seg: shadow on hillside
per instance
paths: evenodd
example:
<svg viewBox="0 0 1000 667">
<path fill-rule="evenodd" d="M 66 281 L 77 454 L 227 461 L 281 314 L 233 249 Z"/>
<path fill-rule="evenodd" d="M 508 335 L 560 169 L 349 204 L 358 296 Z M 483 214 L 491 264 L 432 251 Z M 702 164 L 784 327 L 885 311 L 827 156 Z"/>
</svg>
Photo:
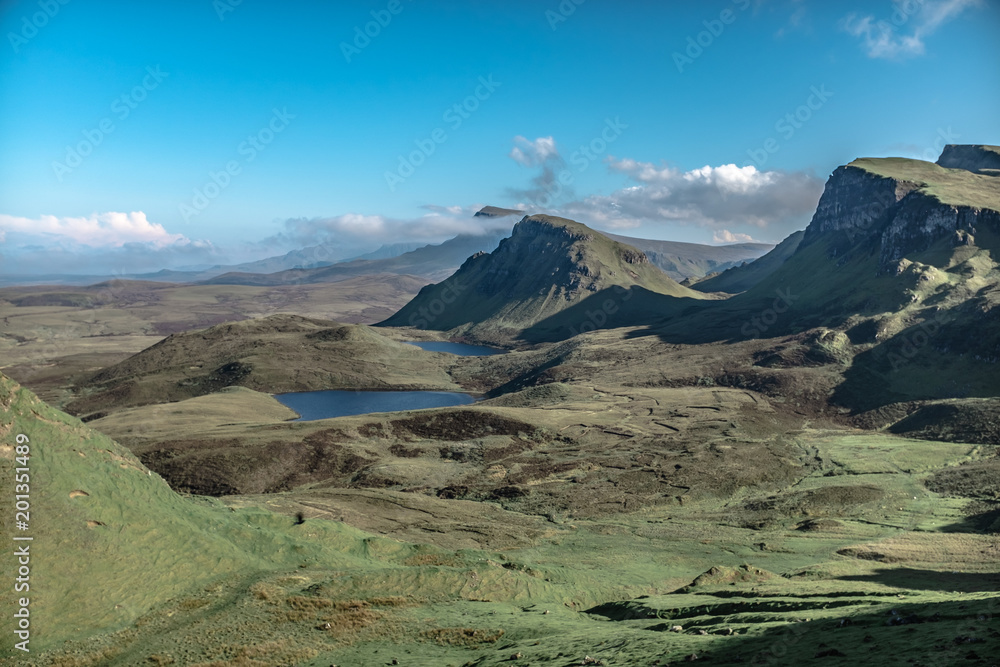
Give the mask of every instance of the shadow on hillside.
<svg viewBox="0 0 1000 667">
<path fill-rule="evenodd" d="M 850 368 L 844 372 L 844 380 L 837 388 L 832 397 L 833 402 L 850 408 L 857 414 L 902 401 L 996 396 L 998 389 L 996 365 L 985 360 L 994 358 L 1000 335 L 996 330 L 983 327 L 973 337 L 969 331 L 970 317 L 962 313 L 955 321 L 940 323 L 930 316 L 855 356 Z"/>
<path fill-rule="evenodd" d="M 600 291 L 572 306 L 539 322 L 523 331 L 520 336 L 521 340 L 528 343 L 557 342 L 591 331 L 624 327 L 645 326 L 655 327 L 669 321 L 686 317 L 704 308 L 708 302 L 686 297 L 677 297 L 661 294 L 636 285 L 629 288 L 614 286 Z"/>
<path fill-rule="evenodd" d="M 992 665 L 996 662 L 989 657 L 1000 654 L 1000 633 L 996 629 L 996 615 L 1000 610 L 1000 597 L 967 600 L 957 594 L 954 599 L 941 602 L 913 602 L 906 599 L 866 597 L 840 607 L 839 613 L 828 615 L 818 608 L 803 607 L 791 612 L 759 612 L 751 618 L 727 615 L 661 620 L 646 626 L 646 631 L 663 633 L 665 648 L 675 643 L 671 628 L 680 623 L 685 640 L 688 635 L 706 633 L 702 641 L 687 645 L 698 649 L 672 662 L 635 663 L 608 662 L 612 664 L 677 664 L 696 661 L 700 665 L 767 665 L 777 667 L 793 665 Z M 730 627 L 736 629 L 737 635 L 718 637 L 727 634 Z M 706 610 L 711 606 L 712 596 L 706 596 Z"/>
<path fill-rule="evenodd" d="M 940 571 L 901 567 L 882 569 L 872 574 L 840 576 L 840 580 L 881 584 L 890 587 L 919 590 L 972 593 L 1000 591 L 1000 573 L 973 573 L 953 571 Z"/>
</svg>

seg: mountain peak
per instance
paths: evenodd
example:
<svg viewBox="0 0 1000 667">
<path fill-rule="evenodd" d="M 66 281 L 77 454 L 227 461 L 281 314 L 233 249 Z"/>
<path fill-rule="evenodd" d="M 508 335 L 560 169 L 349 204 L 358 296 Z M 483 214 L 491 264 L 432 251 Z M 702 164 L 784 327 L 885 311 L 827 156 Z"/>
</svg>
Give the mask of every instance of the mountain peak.
<svg viewBox="0 0 1000 667">
<path fill-rule="evenodd" d="M 645 293 L 702 299 L 705 295 L 681 286 L 651 264 L 645 253 L 629 245 L 615 241 L 576 221 L 549 215 L 538 214 L 524 217 L 493 253 L 471 256 L 456 273 L 444 282 L 426 287 L 406 306 L 383 324 L 390 326 L 410 326 L 440 330 L 452 330 L 484 340 L 502 340 L 575 307 L 603 291 L 623 302 L 630 289 L 639 289 Z M 614 314 L 625 309 L 617 301 L 609 310 Z M 610 324 L 607 314 L 600 320 Z"/>
<path fill-rule="evenodd" d="M 477 212 L 473 217 L 503 217 L 517 215 L 523 215 L 524 211 L 491 206 L 485 206 Z"/>
</svg>

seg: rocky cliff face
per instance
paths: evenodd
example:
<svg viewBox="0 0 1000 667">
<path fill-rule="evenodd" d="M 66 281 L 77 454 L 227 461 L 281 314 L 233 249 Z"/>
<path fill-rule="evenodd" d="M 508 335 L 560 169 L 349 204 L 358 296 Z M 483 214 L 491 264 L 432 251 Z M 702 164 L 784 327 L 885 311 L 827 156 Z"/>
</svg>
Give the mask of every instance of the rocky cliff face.
<svg viewBox="0 0 1000 667">
<path fill-rule="evenodd" d="M 916 183 L 895 180 L 877 175 L 858 167 L 847 165 L 838 168 L 829 179 L 812 220 L 805 233 L 802 245 L 807 245 L 834 232 L 844 232 L 853 237 L 869 230 L 875 222 L 883 219 L 888 209 L 896 205 L 902 198 L 919 187 Z"/>
<path fill-rule="evenodd" d="M 946 145 L 936 164 L 945 168 L 961 169 L 982 174 L 1000 174 L 1000 148 L 994 146 L 980 145 Z"/>
<path fill-rule="evenodd" d="M 922 251 L 945 239 L 957 245 L 974 245 L 977 228 L 984 226 L 1000 231 L 1000 206 L 991 203 L 1000 200 L 1000 177 L 990 175 L 991 160 L 1000 156 L 993 147 L 973 146 L 948 146 L 937 165 L 917 160 L 891 159 L 862 159 L 837 169 L 830 178 L 812 221 L 806 231 L 802 246 L 821 240 L 845 240 L 851 247 L 863 241 L 878 249 L 880 273 L 894 271 L 899 261 L 908 254 Z M 970 193 L 969 204 L 960 203 Z M 962 166 L 942 168 L 942 164 Z"/>
<path fill-rule="evenodd" d="M 942 239 L 948 240 L 954 245 L 974 245 L 977 228 L 987 226 L 995 230 L 1000 230 L 1000 213 L 993 210 L 943 204 L 925 195 L 915 193 L 905 198 L 893 211 L 879 239 L 880 244 L 879 267 L 881 272 L 892 271 L 907 254 L 924 251 Z"/>
</svg>

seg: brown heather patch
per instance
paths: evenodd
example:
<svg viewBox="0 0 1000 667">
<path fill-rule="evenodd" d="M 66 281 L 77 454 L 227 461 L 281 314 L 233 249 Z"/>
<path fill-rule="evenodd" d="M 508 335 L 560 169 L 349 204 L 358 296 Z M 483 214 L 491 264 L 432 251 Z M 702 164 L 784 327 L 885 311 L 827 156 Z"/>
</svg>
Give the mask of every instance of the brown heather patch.
<svg viewBox="0 0 1000 667">
<path fill-rule="evenodd" d="M 283 591 L 278 587 L 274 585 L 262 582 L 259 582 L 252 585 L 249 590 L 252 595 L 256 599 L 275 604 L 279 602 L 283 596 Z"/>
<path fill-rule="evenodd" d="M 486 643 L 496 643 L 506 632 L 502 629 L 446 628 L 439 628 L 425 631 L 420 634 L 421 638 L 435 642 L 441 645 L 458 646 L 466 646 L 471 647 Z"/>
<path fill-rule="evenodd" d="M 117 657 L 123 650 L 117 647 L 108 647 L 90 654 L 81 656 L 58 656 L 52 659 L 49 667 L 98 667 Z"/>
<path fill-rule="evenodd" d="M 445 555 L 443 554 L 416 554 L 403 561 L 403 564 L 409 566 L 426 566 L 449 567 L 456 567 L 461 565 L 461 560 L 452 554 Z"/>
<path fill-rule="evenodd" d="M 220 652 L 227 656 L 220 660 L 192 665 L 192 667 L 293 667 L 318 655 L 319 651 L 315 649 L 290 647 L 288 639 L 282 639 L 251 646 L 224 646 Z"/>
<path fill-rule="evenodd" d="M 291 596 L 286 601 L 291 608 L 298 611 L 316 611 L 328 608 L 335 605 L 333 601 L 327 598 L 299 596 Z"/>
</svg>

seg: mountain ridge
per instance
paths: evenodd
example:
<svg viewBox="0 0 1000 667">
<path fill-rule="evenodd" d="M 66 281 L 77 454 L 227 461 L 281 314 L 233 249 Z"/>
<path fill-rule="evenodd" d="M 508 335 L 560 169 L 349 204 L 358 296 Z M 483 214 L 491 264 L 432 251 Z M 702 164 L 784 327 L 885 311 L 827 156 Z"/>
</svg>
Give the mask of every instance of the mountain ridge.
<svg viewBox="0 0 1000 667">
<path fill-rule="evenodd" d="M 617 290 L 618 301 L 627 301 L 620 290 L 641 289 L 651 294 L 698 300 L 706 296 L 682 286 L 654 266 L 642 251 L 609 238 L 579 222 L 547 215 L 538 214 L 524 217 L 492 253 L 479 253 L 469 258 L 456 273 L 443 282 L 427 286 L 408 304 L 395 315 L 379 324 L 386 326 L 411 326 L 441 330 L 457 329 L 462 335 L 495 342 L 553 317 L 588 297 L 610 290 Z M 603 326 L 620 318 L 623 304 L 615 303 L 606 309 L 615 311 L 601 316 Z"/>
</svg>

